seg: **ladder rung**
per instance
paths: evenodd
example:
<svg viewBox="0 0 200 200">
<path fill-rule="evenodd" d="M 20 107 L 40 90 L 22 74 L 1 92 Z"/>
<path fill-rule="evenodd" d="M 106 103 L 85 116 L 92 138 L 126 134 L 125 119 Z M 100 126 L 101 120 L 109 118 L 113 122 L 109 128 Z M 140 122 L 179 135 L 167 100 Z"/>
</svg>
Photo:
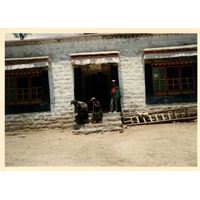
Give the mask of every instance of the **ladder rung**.
<svg viewBox="0 0 200 200">
<path fill-rule="evenodd" d="M 148 115 L 150 119 L 151 123 L 153 121 L 151 115 Z"/>
<path fill-rule="evenodd" d="M 157 114 L 155 114 L 155 117 L 158 122 L 159 120 Z"/>
<path fill-rule="evenodd" d="M 140 123 L 139 118 L 140 117 L 136 116 L 137 122 Z"/>
<path fill-rule="evenodd" d="M 163 114 L 162 115 L 162 119 L 165 120 L 165 118 Z"/>
</svg>

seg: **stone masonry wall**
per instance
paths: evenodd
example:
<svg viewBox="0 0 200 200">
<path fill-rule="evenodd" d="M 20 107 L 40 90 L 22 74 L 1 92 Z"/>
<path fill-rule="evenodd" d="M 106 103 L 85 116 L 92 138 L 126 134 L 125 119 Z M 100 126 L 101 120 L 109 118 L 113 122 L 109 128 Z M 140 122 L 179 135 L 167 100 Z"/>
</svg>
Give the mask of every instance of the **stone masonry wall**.
<svg viewBox="0 0 200 200">
<path fill-rule="evenodd" d="M 72 127 L 74 116 L 74 109 L 72 105 L 70 105 L 70 100 L 74 98 L 74 72 L 69 59 L 69 54 L 74 53 L 88 52 L 105 51 L 120 51 L 120 63 L 118 67 L 119 84 L 122 95 L 121 103 L 122 105 L 122 112 L 129 112 L 150 110 L 155 108 L 172 107 L 178 105 L 146 105 L 145 100 L 145 91 L 144 64 L 142 58 L 142 53 L 144 48 L 149 48 L 197 44 L 197 34 L 173 34 L 171 35 L 161 35 L 127 38 L 120 38 L 104 39 L 98 36 L 76 38 L 68 40 L 55 40 L 43 41 L 39 44 L 33 43 L 29 43 L 17 46 L 6 46 L 5 52 L 6 58 L 14 58 L 38 56 L 50 56 L 52 60 L 51 66 L 49 68 L 49 74 L 51 111 L 38 113 L 14 114 L 5 116 L 5 131 L 22 130 L 56 128 L 68 128 Z"/>
</svg>

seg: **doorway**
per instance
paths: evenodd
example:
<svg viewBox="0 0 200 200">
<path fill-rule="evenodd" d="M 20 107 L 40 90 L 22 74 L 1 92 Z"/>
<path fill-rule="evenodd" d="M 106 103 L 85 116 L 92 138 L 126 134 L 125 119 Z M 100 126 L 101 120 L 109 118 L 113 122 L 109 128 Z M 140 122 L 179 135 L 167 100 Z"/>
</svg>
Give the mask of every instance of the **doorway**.
<svg viewBox="0 0 200 200">
<path fill-rule="evenodd" d="M 92 109 L 91 98 L 94 97 L 100 102 L 104 111 L 108 111 L 109 109 L 109 78 L 108 74 L 105 74 L 101 72 L 96 72 L 98 73 L 87 75 L 85 75 L 84 80 L 84 85 L 83 83 L 84 90 L 84 94 L 86 102 L 88 105 L 90 112 Z"/>
<path fill-rule="evenodd" d="M 100 102 L 102 106 L 103 112 L 108 112 L 109 110 L 110 97 L 111 83 L 111 79 L 115 79 L 118 85 L 118 66 L 114 64 L 109 64 L 103 65 L 102 63 L 101 67 L 102 67 L 100 71 L 92 72 L 90 71 L 89 67 L 85 67 L 81 66 L 76 68 L 74 68 L 74 85 L 75 99 L 80 100 L 78 101 L 83 101 L 88 104 L 88 107 L 90 112 L 92 111 L 92 107 L 91 98 L 94 97 Z"/>
</svg>

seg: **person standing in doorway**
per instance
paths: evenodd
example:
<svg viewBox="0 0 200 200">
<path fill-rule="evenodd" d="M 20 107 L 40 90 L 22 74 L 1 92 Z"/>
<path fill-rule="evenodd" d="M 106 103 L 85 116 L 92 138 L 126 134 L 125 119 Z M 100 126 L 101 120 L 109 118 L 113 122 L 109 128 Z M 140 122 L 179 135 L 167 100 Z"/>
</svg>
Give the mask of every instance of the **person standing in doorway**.
<svg viewBox="0 0 200 200">
<path fill-rule="evenodd" d="M 119 107 L 118 104 L 119 106 L 119 101 L 121 97 L 119 86 L 116 85 L 116 81 L 114 80 L 112 80 L 111 94 L 110 105 L 110 112 L 108 113 L 114 112 L 114 113 L 119 111 Z"/>
</svg>

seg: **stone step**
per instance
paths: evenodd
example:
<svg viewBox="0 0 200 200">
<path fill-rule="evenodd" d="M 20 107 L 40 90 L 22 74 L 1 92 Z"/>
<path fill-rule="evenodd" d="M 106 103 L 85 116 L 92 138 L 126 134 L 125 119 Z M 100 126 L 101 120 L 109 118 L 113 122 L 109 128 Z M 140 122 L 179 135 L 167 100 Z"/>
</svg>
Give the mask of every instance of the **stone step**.
<svg viewBox="0 0 200 200">
<path fill-rule="evenodd" d="M 109 113 L 107 112 L 102 114 L 104 115 L 102 116 L 107 117 L 115 117 L 119 116 L 120 117 L 121 116 L 121 112 L 117 112 L 113 113 L 115 112 Z M 92 114 L 93 113 L 89 113 L 90 119 L 92 115 Z"/>
<path fill-rule="evenodd" d="M 121 118 L 120 113 L 103 113 L 103 122 L 110 121 L 121 121 Z M 90 112 L 89 114 L 89 119 L 93 118 L 92 117 L 92 115 Z"/>
<path fill-rule="evenodd" d="M 116 127 L 122 127 L 122 122 L 120 121 L 115 121 L 113 122 L 108 122 L 96 123 L 92 124 L 94 123 L 80 124 L 74 124 L 74 130 L 84 129 L 95 128 L 104 128 L 113 127 L 111 128 Z"/>
<path fill-rule="evenodd" d="M 101 121 L 106 122 L 110 122 L 121 121 L 121 117 L 117 116 L 115 117 L 103 117 L 103 120 Z"/>
<path fill-rule="evenodd" d="M 80 124 L 74 124 L 74 130 L 71 132 L 74 134 L 84 134 L 97 133 L 101 133 L 109 131 L 119 131 L 123 130 L 123 129 L 120 113 L 105 113 L 103 119 L 102 123 L 91 123 L 79 125 Z M 91 113 L 89 118 L 91 119 Z"/>
<path fill-rule="evenodd" d="M 84 128 L 95 128 L 106 127 L 104 128 L 109 127 L 117 127 L 122 125 L 122 122 L 118 120 L 119 121 L 112 121 L 108 122 L 110 121 L 99 123 L 94 124 L 92 123 L 84 124 Z"/>
<path fill-rule="evenodd" d="M 103 128 L 105 127 L 101 127 L 97 128 L 84 128 L 86 129 L 82 128 L 84 129 L 73 130 L 72 133 L 76 135 L 85 134 L 98 133 L 102 133 L 110 131 L 121 131 L 124 129 L 121 127 L 111 127 Z"/>
<path fill-rule="evenodd" d="M 120 117 L 121 116 L 121 112 L 114 112 L 116 113 L 113 112 L 111 113 L 103 113 L 103 116 L 106 117 L 114 117 L 119 116 Z"/>
</svg>

